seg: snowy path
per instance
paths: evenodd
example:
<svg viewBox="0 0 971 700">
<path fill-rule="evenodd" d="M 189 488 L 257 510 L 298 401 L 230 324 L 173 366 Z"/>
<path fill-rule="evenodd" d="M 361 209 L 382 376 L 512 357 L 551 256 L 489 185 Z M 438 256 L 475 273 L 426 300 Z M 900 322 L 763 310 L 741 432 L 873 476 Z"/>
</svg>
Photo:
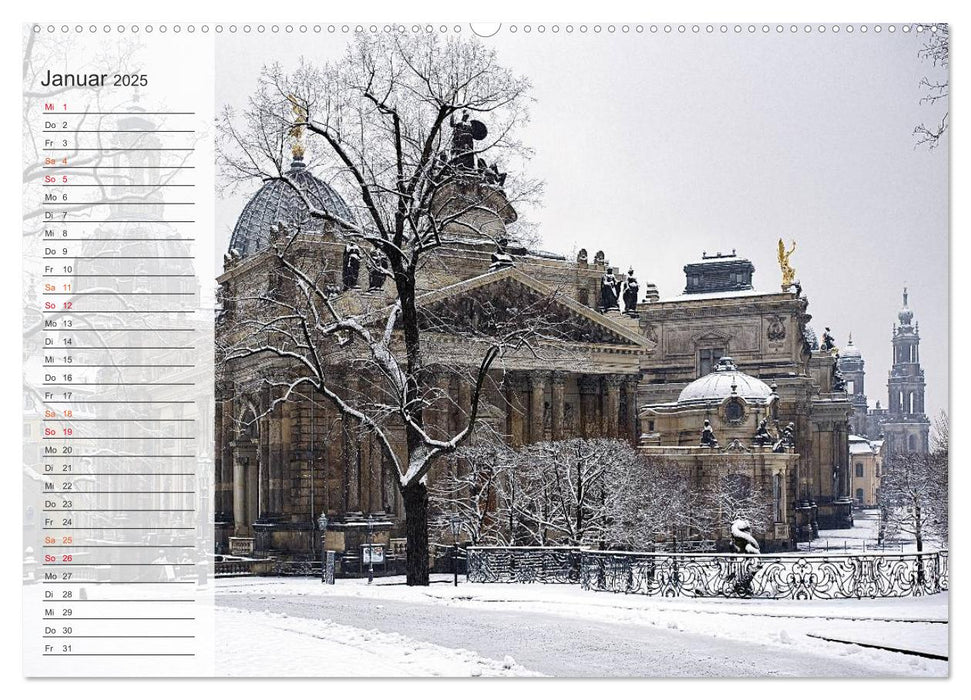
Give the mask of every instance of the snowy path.
<svg viewBox="0 0 971 700">
<path fill-rule="evenodd" d="M 357 581 L 342 581 L 330 588 L 310 580 L 237 579 L 220 582 L 216 598 L 218 606 L 334 623 L 359 630 L 373 630 L 448 649 L 468 650 L 485 659 L 511 658 L 527 670 L 560 677 L 593 676 L 822 676 L 827 677 L 947 675 L 947 663 L 809 638 L 821 630 L 864 641 L 893 639 L 947 654 L 947 625 L 932 621 L 946 619 L 947 601 L 844 601 L 813 606 L 798 602 L 769 602 L 769 606 L 737 601 L 659 601 L 640 597 L 599 594 L 561 586 L 494 586 L 464 585 L 456 589 L 439 583 L 423 590 L 387 585 L 367 586 Z"/>
</svg>

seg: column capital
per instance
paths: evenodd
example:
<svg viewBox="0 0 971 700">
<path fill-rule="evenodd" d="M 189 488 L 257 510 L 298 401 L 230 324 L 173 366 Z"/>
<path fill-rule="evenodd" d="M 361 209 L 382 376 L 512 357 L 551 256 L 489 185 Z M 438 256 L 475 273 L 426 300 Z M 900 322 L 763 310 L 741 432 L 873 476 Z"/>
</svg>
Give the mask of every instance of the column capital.
<svg viewBox="0 0 971 700">
<path fill-rule="evenodd" d="M 542 390 L 550 380 L 549 373 L 540 371 L 541 372 L 534 372 L 529 374 L 527 378 L 531 389 L 536 390 Z"/>
<path fill-rule="evenodd" d="M 610 375 L 605 375 L 605 381 L 608 389 L 616 390 L 619 389 L 622 384 L 625 380 L 625 375 L 612 374 Z"/>
<path fill-rule="evenodd" d="M 567 374 L 565 371 L 555 370 L 550 372 L 549 378 L 552 385 L 561 387 L 564 386 Z"/>
</svg>

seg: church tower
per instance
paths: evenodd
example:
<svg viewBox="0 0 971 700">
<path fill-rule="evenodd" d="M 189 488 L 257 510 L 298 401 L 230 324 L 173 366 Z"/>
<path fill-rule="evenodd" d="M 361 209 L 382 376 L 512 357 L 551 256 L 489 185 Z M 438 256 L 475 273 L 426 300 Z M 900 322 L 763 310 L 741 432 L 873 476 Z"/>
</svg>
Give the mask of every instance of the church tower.
<svg viewBox="0 0 971 700">
<path fill-rule="evenodd" d="M 928 440 L 930 423 L 925 414 L 925 385 L 924 372 L 920 365 L 919 350 L 919 325 L 913 322 L 914 315 L 908 305 L 908 292 L 904 287 L 903 296 L 903 305 L 898 314 L 899 325 L 894 326 L 892 342 L 893 350 L 893 362 L 888 381 L 888 412 L 884 429 L 887 442 L 885 448 L 886 453 L 917 452 L 929 452 Z"/>
<path fill-rule="evenodd" d="M 839 369 L 846 383 L 846 391 L 854 410 L 850 421 L 851 425 L 850 432 L 855 435 L 868 437 L 868 420 L 867 397 L 865 393 L 865 363 L 858 347 L 854 345 L 851 333 L 847 346 L 842 351 L 839 361 Z"/>
</svg>

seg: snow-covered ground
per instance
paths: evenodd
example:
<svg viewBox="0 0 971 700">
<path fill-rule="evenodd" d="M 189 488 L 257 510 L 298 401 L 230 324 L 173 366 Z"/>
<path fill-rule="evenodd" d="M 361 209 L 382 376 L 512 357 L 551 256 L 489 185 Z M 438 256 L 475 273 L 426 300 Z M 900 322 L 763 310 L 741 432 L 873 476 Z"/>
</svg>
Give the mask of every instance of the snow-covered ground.
<svg viewBox="0 0 971 700">
<path fill-rule="evenodd" d="M 851 551 L 858 552 L 862 551 L 916 553 L 916 542 L 914 536 L 902 532 L 895 538 L 884 543 L 884 547 L 878 547 L 880 512 L 878 508 L 853 510 L 854 524 L 853 528 L 834 530 L 820 530 L 818 538 L 810 542 L 802 542 L 798 544 L 799 550 L 809 552 L 828 552 Z M 935 543 L 926 543 L 924 551 L 937 548 Z"/>
<path fill-rule="evenodd" d="M 330 621 L 291 617 L 285 614 L 219 607 L 216 614 L 216 628 L 219 641 L 217 667 L 221 674 L 232 676 L 260 676 L 293 677 L 321 676 L 354 678 L 412 676 L 470 677 L 483 676 L 537 676 L 508 658 L 500 661 L 484 658 L 468 650 L 447 648 L 414 640 L 402 635 L 352 627 Z"/>
<path fill-rule="evenodd" d="M 340 580 L 332 587 L 310 579 L 258 578 L 222 579 L 217 584 L 216 605 L 249 608 L 248 613 L 226 611 L 218 616 L 220 638 L 240 636 L 239 626 L 260 628 L 259 638 L 283 634 L 296 642 L 260 643 L 258 650 L 241 641 L 237 667 L 261 671 L 254 665 L 266 660 L 266 647 L 285 649 L 288 660 L 294 643 L 300 649 L 293 673 L 315 675 L 305 661 L 317 654 L 332 653 L 334 645 L 345 645 L 339 658 L 350 669 L 368 668 L 366 675 L 424 675 L 519 674 L 539 670 L 514 654 L 524 669 L 496 650 L 495 640 L 476 640 L 475 634 L 492 634 L 479 623 L 503 615 L 551 627 L 608 629 L 607 638 L 630 638 L 650 631 L 667 645 L 718 657 L 757 657 L 737 675 L 757 676 L 783 653 L 788 660 L 781 671 L 793 675 L 946 676 L 949 668 L 946 661 L 859 646 L 863 644 L 948 656 L 948 594 L 918 598 L 824 601 L 788 601 L 708 599 L 666 599 L 580 590 L 579 586 L 532 584 L 468 584 L 462 581 L 456 589 L 443 577 L 428 588 L 406 587 L 400 579 L 378 579 L 371 586 L 362 580 Z M 434 637 L 435 644 L 408 638 L 420 630 L 395 616 L 433 614 L 432 606 L 463 611 L 465 630 L 422 630 L 421 635 Z M 361 629 L 359 616 L 354 625 L 342 626 L 341 612 L 354 618 L 356 607 L 383 613 L 373 632 Z M 265 609 L 308 617 L 327 614 L 328 621 L 273 617 Z M 469 651 L 453 651 L 454 646 L 492 650 L 487 660 Z M 386 634 L 382 626 L 397 627 L 399 634 Z M 445 614 L 442 625 L 447 626 L 451 618 Z M 560 653 L 571 653 L 567 642 Z M 734 674 L 729 666 L 720 675 Z"/>
</svg>

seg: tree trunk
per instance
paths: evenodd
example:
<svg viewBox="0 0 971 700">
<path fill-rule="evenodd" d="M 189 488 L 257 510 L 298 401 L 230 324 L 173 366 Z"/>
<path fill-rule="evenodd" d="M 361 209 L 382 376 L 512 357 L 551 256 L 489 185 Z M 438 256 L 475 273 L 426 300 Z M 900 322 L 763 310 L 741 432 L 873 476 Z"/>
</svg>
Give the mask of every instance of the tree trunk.
<svg viewBox="0 0 971 700">
<path fill-rule="evenodd" d="M 429 586 L 428 547 L 428 495 L 426 486 L 422 482 L 409 486 L 405 486 L 401 488 L 404 505 L 406 524 L 406 582 L 408 586 Z"/>
</svg>

